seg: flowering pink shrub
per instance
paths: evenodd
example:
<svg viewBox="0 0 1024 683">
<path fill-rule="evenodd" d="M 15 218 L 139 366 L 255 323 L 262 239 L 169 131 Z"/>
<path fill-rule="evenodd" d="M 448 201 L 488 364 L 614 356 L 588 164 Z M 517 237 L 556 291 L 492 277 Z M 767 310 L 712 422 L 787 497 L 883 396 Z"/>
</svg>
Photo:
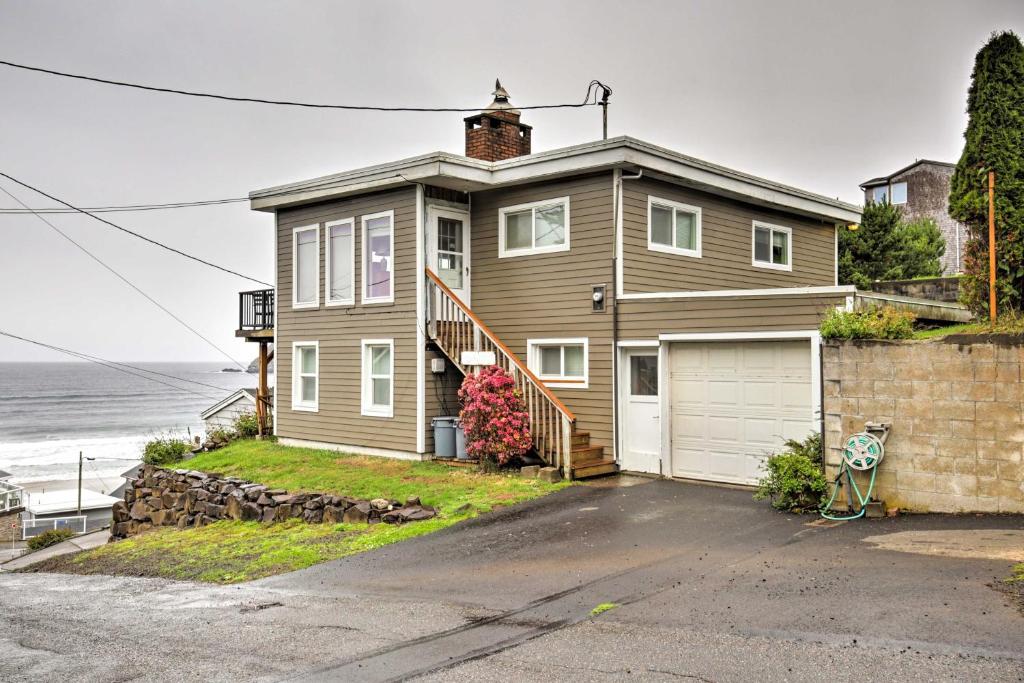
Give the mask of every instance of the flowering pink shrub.
<svg viewBox="0 0 1024 683">
<path fill-rule="evenodd" d="M 459 397 L 463 407 L 460 413 L 460 421 L 466 437 L 466 450 L 471 457 L 494 460 L 500 465 L 504 465 L 513 458 L 527 452 L 532 444 L 529 425 L 529 417 L 521 392 L 516 388 L 514 378 L 497 365 L 484 368 L 477 373 L 467 375 L 459 391 Z"/>
</svg>

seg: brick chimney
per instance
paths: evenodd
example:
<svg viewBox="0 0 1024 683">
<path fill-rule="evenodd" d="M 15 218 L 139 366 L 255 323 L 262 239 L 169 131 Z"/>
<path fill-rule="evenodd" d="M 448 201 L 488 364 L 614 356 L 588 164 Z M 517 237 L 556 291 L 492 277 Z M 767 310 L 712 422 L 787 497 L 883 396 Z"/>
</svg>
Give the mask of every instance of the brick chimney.
<svg viewBox="0 0 1024 683">
<path fill-rule="evenodd" d="M 519 123 L 521 112 L 510 105 L 508 92 L 501 86 L 500 81 L 496 80 L 493 102 L 482 112 L 464 119 L 466 127 L 465 140 L 465 156 L 488 161 L 497 161 L 531 154 L 531 126 Z"/>
</svg>

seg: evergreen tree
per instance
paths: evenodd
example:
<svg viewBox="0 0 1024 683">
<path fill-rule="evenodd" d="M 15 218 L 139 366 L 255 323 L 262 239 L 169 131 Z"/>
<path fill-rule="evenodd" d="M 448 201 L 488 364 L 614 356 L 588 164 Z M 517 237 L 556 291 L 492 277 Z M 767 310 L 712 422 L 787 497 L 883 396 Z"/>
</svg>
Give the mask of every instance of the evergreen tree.
<svg viewBox="0 0 1024 683">
<path fill-rule="evenodd" d="M 968 124 L 965 133 L 965 145 L 952 179 L 949 206 L 950 217 L 967 225 L 969 237 L 965 245 L 964 266 L 965 275 L 961 284 L 961 300 L 978 314 L 987 315 L 988 287 L 988 211 L 987 176 L 989 169 L 996 172 L 996 203 L 995 207 L 997 270 L 996 294 L 1000 308 L 1021 310 L 1024 285 L 1024 47 L 1014 32 L 995 33 L 986 45 L 977 53 L 967 100 Z"/>
<path fill-rule="evenodd" d="M 945 242 L 936 223 L 930 217 L 902 223 L 896 229 L 896 245 L 890 259 L 889 268 L 882 278 L 888 280 L 898 280 L 922 277 L 936 277 L 942 274 L 941 258 L 945 252 Z"/>
<path fill-rule="evenodd" d="M 858 230 L 840 230 L 840 243 L 839 278 L 841 284 L 853 284 L 862 289 L 870 289 L 871 283 L 877 280 L 898 280 L 941 275 L 942 269 L 940 260 L 945 250 L 945 243 L 935 222 L 929 219 L 904 222 L 901 207 L 891 205 L 887 201 L 880 203 L 869 202 L 865 207 Z"/>
</svg>

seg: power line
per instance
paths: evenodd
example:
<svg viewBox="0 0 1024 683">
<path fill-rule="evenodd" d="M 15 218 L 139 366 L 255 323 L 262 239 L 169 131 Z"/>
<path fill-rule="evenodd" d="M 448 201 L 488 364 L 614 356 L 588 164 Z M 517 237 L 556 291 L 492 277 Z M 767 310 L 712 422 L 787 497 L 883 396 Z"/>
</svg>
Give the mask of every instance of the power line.
<svg viewBox="0 0 1024 683">
<path fill-rule="evenodd" d="M 137 212 L 223 205 L 250 201 L 247 197 L 221 199 L 148 204 L 120 205 L 93 207 L 85 207 L 81 210 L 94 213 Z M 79 213 L 78 210 L 65 207 L 48 207 L 35 210 L 35 213 L 44 214 L 70 214 Z M 32 213 L 32 211 L 16 208 L 0 208 L 0 215 L 22 215 Z"/>
<path fill-rule="evenodd" d="M 14 68 L 56 76 L 116 86 L 163 93 L 238 102 L 322 109 L 355 110 L 390 112 L 477 112 L 500 111 L 496 109 L 441 107 L 387 106 L 363 105 L 331 104 L 233 96 L 146 85 L 59 71 L 0 60 L 0 64 Z M 588 86 L 586 97 L 582 103 L 568 103 L 515 107 L 520 110 L 554 109 L 559 108 L 578 108 L 597 105 L 596 89 L 605 86 L 595 79 Z"/>
<path fill-rule="evenodd" d="M 80 244 L 41 215 L 33 214 L 40 220 L 130 287 L 167 314 L 191 332 L 234 363 L 243 370 L 248 369 L 213 342 L 161 304 L 97 256 Z M 21 200 L 0 185 L 0 189 L 18 204 L 27 209 L 29 208 Z"/>
<path fill-rule="evenodd" d="M 274 285 L 205 260 L 123 227 L 113 222 L 77 207 L 38 188 L 0 171 L 0 177 L 4 177 L 21 186 L 59 203 L 75 212 L 83 214 L 114 228 L 166 250 L 202 264 L 270 288 Z M 41 218 L 39 213 L 23 204 L 12 195 L 7 194 L 29 212 Z"/>
<path fill-rule="evenodd" d="M 215 397 L 201 393 L 141 374 L 136 373 L 118 366 L 124 364 L 105 361 L 89 355 L 26 338 L 15 334 L 0 330 L 0 335 L 60 352 L 73 357 L 100 365 L 104 367 L 166 386 L 179 391 L 187 392 L 206 399 L 219 400 Z"/>
</svg>

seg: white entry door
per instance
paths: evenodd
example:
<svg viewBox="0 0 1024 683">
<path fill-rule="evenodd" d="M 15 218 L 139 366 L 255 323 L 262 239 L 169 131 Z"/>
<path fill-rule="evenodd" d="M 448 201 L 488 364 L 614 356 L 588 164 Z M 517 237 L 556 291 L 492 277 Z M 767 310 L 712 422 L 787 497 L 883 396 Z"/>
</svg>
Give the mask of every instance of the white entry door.
<svg viewBox="0 0 1024 683">
<path fill-rule="evenodd" d="M 620 369 L 621 405 L 622 452 L 620 459 L 620 468 L 627 471 L 654 473 L 660 473 L 661 445 L 659 390 L 659 358 L 657 348 L 622 349 Z"/>
<path fill-rule="evenodd" d="M 428 265 L 454 294 L 468 306 L 470 302 L 470 222 L 468 213 L 446 208 L 430 206 L 428 210 Z"/>
<path fill-rule="evenodd" d="M 671 417 L 671 472 L 672 476 L 753 485 L 764 474 L 762 464 L 767 455 L 778 451 L 787 438 L 802 440 L 818 428 L 814 415 L 811 344 L 808 340 L 788 341 L 724 341 L 701 343 L 673 343 L 669 354 Z"/>
</svg>

